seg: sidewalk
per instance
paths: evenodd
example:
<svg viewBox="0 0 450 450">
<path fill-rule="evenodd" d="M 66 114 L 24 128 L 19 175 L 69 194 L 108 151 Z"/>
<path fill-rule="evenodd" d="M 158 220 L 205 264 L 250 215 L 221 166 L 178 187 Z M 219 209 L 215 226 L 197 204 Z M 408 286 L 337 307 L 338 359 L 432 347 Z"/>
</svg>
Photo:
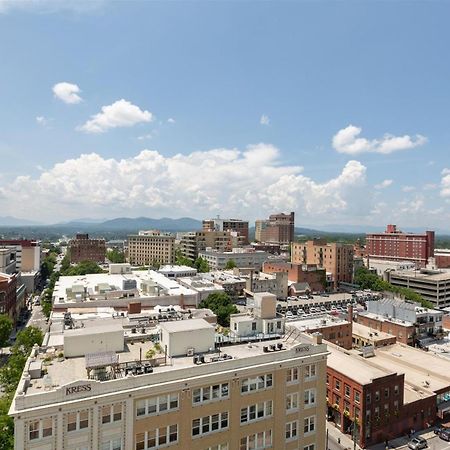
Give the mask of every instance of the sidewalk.
<svg viewBox="0 0 450 450">
<path fill-rule="evenodd" d="M 340 445 L 344 449 L 348 449 L 353 450 L 354 446 L 354 443 L 350 436 L 343 433 L 331 422 L 327 422 L 326 426 L 328 431 L 329 439 Z M 357 443 L 356 448 L 357 450 L 361 450 L 361 448 Z"/>
</svg>

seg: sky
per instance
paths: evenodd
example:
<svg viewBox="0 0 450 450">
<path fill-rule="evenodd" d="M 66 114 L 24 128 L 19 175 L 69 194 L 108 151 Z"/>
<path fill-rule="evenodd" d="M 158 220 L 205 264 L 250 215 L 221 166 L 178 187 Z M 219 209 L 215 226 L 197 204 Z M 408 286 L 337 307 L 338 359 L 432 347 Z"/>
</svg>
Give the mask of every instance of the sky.
<svg viewBox="0 0 450 450">
<path fill-rule="evenodd" d="M 381 226 L 392 222 L 404 227 L 450 230 L 450 61 L 448 57 L 450 2 L 442 1 L 160 1 L 0 0 L 0 216 L 12 216 L 48 224 L 80 218 L 147 217 L 238 217 L 252 221 L 272 213 L 296 211 L 296 226 L 321 226 L 339 224 Z"/>
</svg>

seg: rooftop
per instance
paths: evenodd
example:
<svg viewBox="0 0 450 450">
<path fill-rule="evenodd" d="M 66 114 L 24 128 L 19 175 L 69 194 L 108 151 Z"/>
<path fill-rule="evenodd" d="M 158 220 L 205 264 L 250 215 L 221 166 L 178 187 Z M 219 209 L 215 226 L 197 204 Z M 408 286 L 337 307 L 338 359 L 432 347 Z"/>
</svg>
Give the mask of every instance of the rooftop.
<svg viewBox="0 0 450 450">
<path fill-rule="evenodd" d="M 301 331 L 305 331 L 312 330 L 340 325 L 350 324 L 347 320 L 342 319 L 337 316 L 335 316 L 328 314 L 323 314 L 323 315 L 316 317 L 301 319 L 295 319 L 288 322 L 289 326 L 292 326 L 296 328 Z"/>
<path fill-rule="evenodd" d="M 412 270 L 396 271 L 391 273 L 391 277 L 404 278 L 413 278 L 422 281 L 433 281 L 437 282 L 442 281 L 446 281 L 450 280 L 450 271 L 446 271 L 441 269 L 440 270 L 422 269 L 420 270 Z"/>
<path fill-rule="evenodd" d="M 352 334 L 361 337 L 369 339 L 369 338 L 374 342 L 378 341 L 382 341 L 388 339 L 393 338 L 396 336 L 377 330 L 373 329 L 369 327 L 353 321 L 352 328 Z"/>
<path fill-rule="evenodd" d="M 402 326 L 407 327 L 411 327 L 415 325 L 411 322 L 399 319 L 394 318 L 390 316 L 387 317 L 382 315 L 373 313 L 366 311 L 361 311 L 357 314 L 372 319 L 385 322 L 389 322 Z"/>
</svg>

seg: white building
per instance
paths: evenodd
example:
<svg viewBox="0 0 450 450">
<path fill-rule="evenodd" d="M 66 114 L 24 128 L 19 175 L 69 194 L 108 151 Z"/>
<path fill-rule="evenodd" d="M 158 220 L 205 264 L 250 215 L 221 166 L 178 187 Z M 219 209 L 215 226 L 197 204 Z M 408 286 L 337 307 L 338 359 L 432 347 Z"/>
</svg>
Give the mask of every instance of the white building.
<svg viewBox="0 0 450 450">
<path fill-rule="evenodd" d="M 211 270 L 220 270 L 225 269 L 228 262 L 233 261 L 238 268 L 252 268 L 257 270 L 261 270 L 263 263 L 269 259 L 270 254 L 263 251 L 258 251 L 248 248 L 235 248 L 230 252 L 221 252 L 209 249 L 205 251 L 199 252 L 199 257 L 201 257 L 207 261 Z"/>
</svg>

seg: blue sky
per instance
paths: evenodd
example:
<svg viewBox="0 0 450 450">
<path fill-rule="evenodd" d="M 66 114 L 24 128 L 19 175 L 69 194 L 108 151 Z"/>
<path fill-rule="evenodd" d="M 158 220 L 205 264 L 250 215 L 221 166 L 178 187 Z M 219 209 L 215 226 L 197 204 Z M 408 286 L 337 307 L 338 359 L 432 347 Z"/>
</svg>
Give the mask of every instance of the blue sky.
<svg viewBox="0 0 450 450">
<path fill-rule="evenodd" d="M 114 2 L 37 1 L 28 3 L 0 0 L 0 216 L 10 215 L 50 223 L 81 217 L 159 216 L 200 218 L 218 214 L 255 219 L 277 211 L 297 211 L 297 225 L 355 224 L 382 225 L 389 221 L 404 226 L 449 229 L 450 209 L 450 117 L 449 2 L 274 1 Z"/>
</svg>

